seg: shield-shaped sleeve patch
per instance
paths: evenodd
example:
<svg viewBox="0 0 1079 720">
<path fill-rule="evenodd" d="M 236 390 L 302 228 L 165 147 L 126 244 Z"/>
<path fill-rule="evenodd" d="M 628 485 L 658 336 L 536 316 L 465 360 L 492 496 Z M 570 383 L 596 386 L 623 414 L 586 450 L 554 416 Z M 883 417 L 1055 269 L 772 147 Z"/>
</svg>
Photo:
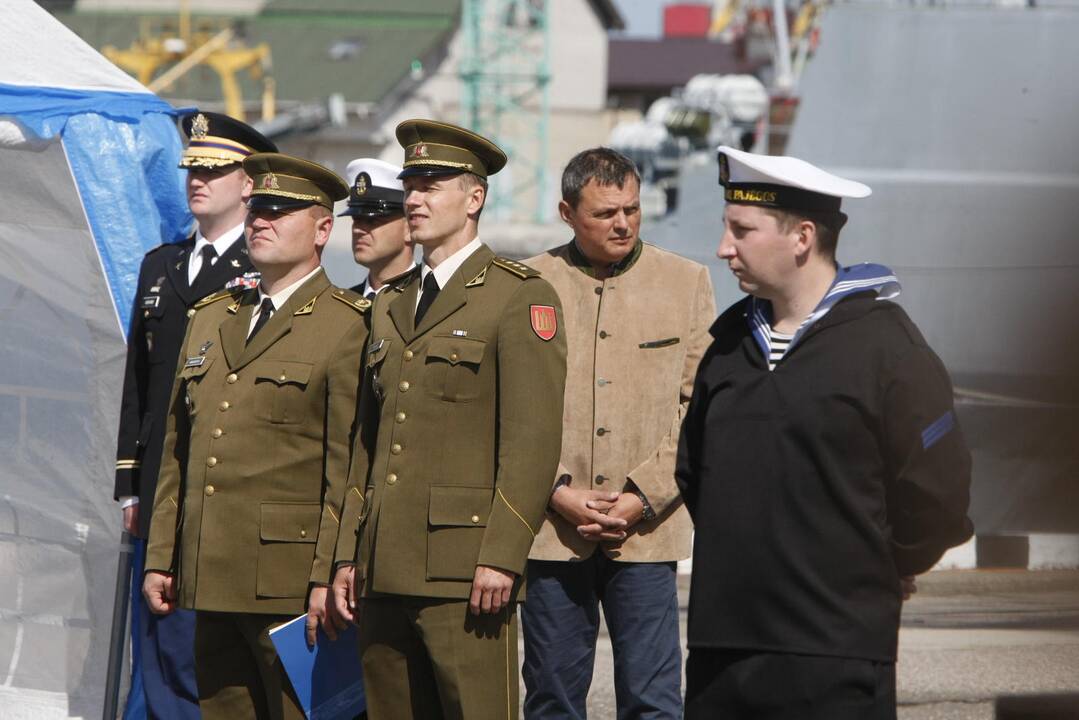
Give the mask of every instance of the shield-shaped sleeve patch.
<svg viewBox="0 0 1079 720">
<path fill-rule="evenodd" d="M 555 337 L 557 330 L 557 315 L 554 307 L 547 305 L 530 305 L 530 316 L 532 329 L 539 338 L 545 341 L 549 341 Z"/>
</svg>

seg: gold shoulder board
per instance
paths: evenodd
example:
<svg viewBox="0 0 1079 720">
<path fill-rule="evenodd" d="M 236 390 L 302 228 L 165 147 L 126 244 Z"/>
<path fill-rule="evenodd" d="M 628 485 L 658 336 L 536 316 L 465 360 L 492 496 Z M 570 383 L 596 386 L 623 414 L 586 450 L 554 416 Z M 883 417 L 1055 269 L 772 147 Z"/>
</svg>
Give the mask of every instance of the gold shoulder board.
<svg viewBox="0 0 1079 720">
<path fill-rule="evenodd" d="M 366 312 L 371 306 L 372 302 L 356 292 L 346 289 L 335 289 L 332 294 L 333 297 L 360 312 Z"/>
<path fill-rule="evenodd" d="M 221 300 L 234 297 L 239 295 L 235 289 L 229 289 L 216 292 L 197 301 L 193 306 L 196 310 L 206 306 Z"/>
<path fill-rule="evenodd" d="M 540 272 L 522 263 L 499 256 L 495 256 L 492 264 L 501 268 L 522 279 L 527 279 L 541 276 Z"/>
</svg>

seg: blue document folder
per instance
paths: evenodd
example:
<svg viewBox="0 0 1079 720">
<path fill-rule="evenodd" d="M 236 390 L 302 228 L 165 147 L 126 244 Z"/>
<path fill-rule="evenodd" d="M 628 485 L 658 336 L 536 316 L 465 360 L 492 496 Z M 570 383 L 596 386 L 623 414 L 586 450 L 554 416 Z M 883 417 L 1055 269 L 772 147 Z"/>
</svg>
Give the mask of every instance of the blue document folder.
<svg viewBox="0 0 1079 720">
<path fill-rule="evenodd" d="M 270 631 L 270 636 L 308 720 L 351 720 L 364 711 L 366 706 L 358 648 L 358 631 L 353 625 L 338 633 L 337 641 L 330 641 L 320 626 L 317 632 L 317 643 L 313 648 L 306 645 L 305 614 Z"/>
</svg>

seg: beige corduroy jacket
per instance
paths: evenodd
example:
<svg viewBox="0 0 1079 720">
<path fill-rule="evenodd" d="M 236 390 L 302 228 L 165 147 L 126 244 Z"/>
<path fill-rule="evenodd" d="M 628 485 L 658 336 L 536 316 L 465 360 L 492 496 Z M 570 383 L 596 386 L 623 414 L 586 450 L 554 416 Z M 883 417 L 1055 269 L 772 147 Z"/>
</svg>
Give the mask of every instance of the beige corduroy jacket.
<svg viewBox="0 0 1079 720">
<path fill-rule="evenodd" d="M 554 287 L 562 301 L 568 344 L 567 372 L 560 465 L 552 485 L 563 475 L 570 475 L 572 487 L 622 491 L 630 481 L 641 490 L 656 513 L 655 519 L 638 523 L 621 543 L 603 543 L 603 551 L 614 560 L 634 562 L 660 562 L 684 559 L 690 555 L 692 525 L 674 480 L 675 458 L 681 424 L 691 394 L 696 368 L 710 341 L 708 330 L 715 317 L 714 295 L 707 268 L 642 241 L 606 281 L 598 280 L 573 241 L 526 261 Z M 538 560 L 571 560 L 588 558 L 597 544 L 583 539 L 569 522 L 549 511 L 529 557 Z"/>
</svg>

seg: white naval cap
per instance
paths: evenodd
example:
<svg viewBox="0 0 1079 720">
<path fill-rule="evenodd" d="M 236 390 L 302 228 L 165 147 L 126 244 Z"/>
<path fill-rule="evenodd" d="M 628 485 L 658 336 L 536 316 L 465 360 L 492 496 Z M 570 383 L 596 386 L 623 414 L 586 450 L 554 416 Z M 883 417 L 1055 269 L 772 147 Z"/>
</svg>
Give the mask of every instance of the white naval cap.
<svg viewBox="0 0 1079 720">
<path fill-rule="evenodd" d="M 350 216 L 378 217 L 403 213 L 403 183 L 397 177 L 402 171 L 401 167 L 378 159 L 370 158 L 360 158 L 352 161 L 346 166 L 346 178 L 350 186 L 348 208 L 338 216 Z"/>
<path fill-rule="evenodd" d="M 750 153 L 727 146 L 719 146 L 718 153 L 720 174 L 719 182 L 725 189 L 724 195 L 727 202 L 796 210 L 816 210 L 838 212 L 842 198 L 864 198 L 872 193 L 867 185 L 831 174 L 805 161 L 790 156 L 772 156 Z"/>
</svg>

